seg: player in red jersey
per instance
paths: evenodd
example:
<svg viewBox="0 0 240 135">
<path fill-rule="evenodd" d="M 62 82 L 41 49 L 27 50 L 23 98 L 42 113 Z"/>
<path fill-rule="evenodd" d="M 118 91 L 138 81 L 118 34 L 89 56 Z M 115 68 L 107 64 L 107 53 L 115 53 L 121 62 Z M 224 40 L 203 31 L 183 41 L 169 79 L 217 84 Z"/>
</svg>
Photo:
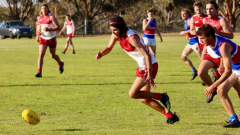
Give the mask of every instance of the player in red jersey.
<svg viewBox="0 0 240 135">
<path fill-rule="evenodd" d="M 215 82 L 207 87 L 205 91 L 205 95 L 209 98 L 211 98 L 216 91 L 216 89 L 219 96 L 219 97 L 224 108 L 230 117 L 229 118 L 227 122 L 230 124 L 226 125 L 225 125 L 221 128 L 235 128 L 240 127 L 240 123 L 238 117 L 235 112 L 231 101 L 228 95 L 230 88 L 237 84 L 240 77 L 240 47 L 233 42 L 227 38 L 215 35 L 215 30 L 212 26 L 208 24 L 204 24 L 198 29 L 197 33 L 200 39 L 205 45 L 205 46 L 209 46 L 216 54 L 222 58 L 220 68 L 222 72 L 222 76 Z"/>
<path fill-rule="evenodd" d="M 36 77 L 42 77 L 42 71 L 43 59 L 48 46 L 49 46 L 50 53 L 52 58 L 57 61 L 57 62 L 59 66 L 59 70 L 60 74 L 64 71 L 64 67 L 63 69 L 64 64 L 60 59 L 58 55 L 56 55 L 56 48 L 57 44 L 56 37 L 56 31 L 61 29 L 58 22 L 56 18 L 50 14 L 49 14 L 50 12 L 47 4 L 43 4 L 41 7 L 41 14 L 38 19 L 39 24 L 40 23 L 39 27 L 39 31 L 35 34 L 40 36 L 39 46 L 39 50 L 38 67 L 38 72 L 36 75 Z"/>
<path fill-rule="evenodd" d="M 221 36 L 232 39 L 233 37 L 233 33 L 231 28 L 227 20 L 223 18 L 219 17 L 218 12 L 218 6 L 216 2 L 212 1 L 211 1 L 206 4 L 206 9 L 208 17 L 204 18 L 203 20 L 203 24 L 209 24 L 213 26 L 216 34 L 220 36 Z M 207 86 L 211 86 L 213 82 L 208 74 L 208 70 L 212 68 L 218 68 L 220 64 L 220 57 L 214 53 L 211 49 L 206 49 L 210 47 L 207 47 L 205 46 L 203 50 L 202 57 L 203 60 L 201 62 L 198 69 L 198 75 Z M 212 101 L 213 97 L 211 98 L 207 98 L 206 102 L 209 103 Z M 220 75 L 218 72 L 217 73 L 216 71 L 216 75 L 219 79 Z M 217 93 L 213 94 L 216 95 L 216 94 Z"/>
<path fill-rule="evenodd" d="M 66 20 L 64 24 L 64 27 L 62 29 L 59 33 L 59 35 L 61 35 L 63 31 L 67 28 L 67 39 L 65 48 L 63 52 L 62 52 L 64 55 L 67 49 L 69 44 L 70 44 L 70 45 L 72 49 L 72 54 L 75 54 L 74 46 L 72 42 L 72 38 L 74 37 L 75 29 L 75 24 L 73 20 L 71 19 L 69 14 L 66 15 Z"/>
<path fill-rule="evenodd" d="M 117 41 L 121 44 L 120 45 L 127 54 L 135 60 L 137 61 L 138 67 L 136 72 L 137 76 L 129 92 L 129 96 L 132 98 L 136 99 L 140 99 L 141 102 L 145 104 L 159 112 L 160 112 L 166 116 L 168 120 L 167 121 L 168 124 L 172 124 L 178 121 L 179 121 L 179 119 L 177 115 L 173 114 L 170 110 L 171 105 L 170 102 L 168 95 L 165 93 L 159 94 L 161 93 L 154 93 L 150 92 L 151 87 L 154 88 L 156 87 L 154 81 L 154 79 L 157 73 L 158 69 L 158 64 L 153 54 L 149 53 L 148 49 L 141 37 L 136 33 L 130 29 L 129 30 L 124 20 L 119 16 L 115 16 L 110 22 L 110 28 L 112 32 L 111 38 L 107 47 L 104 48 L 103 51 L 96 54 L 96 60 L 98 60 L 104 56 L 110 53 Z M 166 107 L 167 111 L 165 111 L 165 109 L 159 102 L 155 101 L 158 100 Z"/>
</svg>

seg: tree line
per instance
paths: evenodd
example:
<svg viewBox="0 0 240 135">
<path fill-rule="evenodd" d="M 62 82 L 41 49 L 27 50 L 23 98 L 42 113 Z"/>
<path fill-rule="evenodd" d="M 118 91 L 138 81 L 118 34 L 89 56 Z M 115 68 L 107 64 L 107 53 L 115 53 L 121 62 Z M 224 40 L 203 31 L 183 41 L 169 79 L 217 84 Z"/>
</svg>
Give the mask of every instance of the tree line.
<svg viewBox="0 0 240 135">
<path fill-rule="evenodd" d="M 129 27 L 142 32 L 142 20 L 147 17 L 146 11 L 150 8 L 154 8 L 154 16 L 157 20 L 161 31 L 164 32 L 177 32 L 183 29 L 183 22 L 181 18 L 180 12 L 182 8 L 189 8 L 193 13 L 193 3 L 197 1 L 201 1 L 204 5 L 210 0 L 143 0 L 2 0 L 5 4 L 4 6 L 0 6 L 0 21 L 5 20 L 21 20 L 35 29 L 35 23 L 36 19 L 39 14 L 42 3 L 47 3 L 49 7 L 51 12 L 58 20 L 61 26 L 62 26 L 65 20 L 65 15 L 69 13 L 71 17 L 75 22 L 76 26 L 83 25 L 86 19 L 87 23 L 87 30 L 90 34 L 93 29 L 94 21 L 87 21 L 89 20 L 109 20 L 112 16 L 117 15 L 124 17 Z M 240 31 L 240 23 L 236 20 L 239 20 L 240 12 L 240 0 L 216 0 L 218 3 L 220 8 L 219 10 L 219 14 L 228 20 L 234 32 L 235 31 Z"/>
</svg>

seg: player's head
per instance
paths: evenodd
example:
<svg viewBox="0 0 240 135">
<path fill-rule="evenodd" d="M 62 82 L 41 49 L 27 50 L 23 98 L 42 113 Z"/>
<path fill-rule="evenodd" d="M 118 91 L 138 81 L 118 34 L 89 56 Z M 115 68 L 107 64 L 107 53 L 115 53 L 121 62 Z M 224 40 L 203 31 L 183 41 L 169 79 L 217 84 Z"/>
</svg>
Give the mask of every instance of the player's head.
<svg viewBox="0 0 240 135">
<path fill-rule="evenodd" d="M 193 5 L 194 10 L 196 14 L 201 15 L 203 12 L 203 6 L 201 2 L 199 0 L 197 3 L 196 1 Z"/>
<path fill-rule="evenodd" d="M 188 9 L 185 8 L 181 10 L 181 16 L 183 20 L 187 20 L 190 16 L 191 18 L 191 11 Z"/>
<path fill-rule="evenodd" d="M 199 38 L 201 41 L 202 42 L 206 45 L 209 45 L 210 44 L 209 41 L 211 42 L 212 39 L 215 39 L 215 31 L 213 27 L 211 25 L 207 24 L 203 24 L 200 28 L 198 28 L 197 34 Z"/>
<path fill-rule="evenodd" d="M 147 10 L 147 13 L 148 17 L 153 17 L 153 8 L 151 8 Z"/>
<path fill-rule="evenodd" d="M 70 15 L 68 13 L 66 16 L 66 20 L 70 20 Z"/>
<path fill-rule="evenodd" d="M 207 3 L 206 6 L 206 11 L 209 19 L 210 18 L 211 18 L 217 15 L 218 15 L 218 11 L 219 7 L 217 3 L 215 1 L 211 1 Z"/>
<path fill-rule="evenodd" d="M 114 16 L 110 21 L 110 27 L 112 31 L 112 33 L 116 35 L 117 37 L 121 37 L 122 35 L 122 34 L 127 32 L 128 28 L 125 22 L 122 17 L 118 16 Z"/>
<path fill-rule="evenodd" d="M 42 4 L 41 7 L 40 15 L 45 14 L 45 15 L 50 13 L 50 11 L 47 4 Z"/>
</svg>

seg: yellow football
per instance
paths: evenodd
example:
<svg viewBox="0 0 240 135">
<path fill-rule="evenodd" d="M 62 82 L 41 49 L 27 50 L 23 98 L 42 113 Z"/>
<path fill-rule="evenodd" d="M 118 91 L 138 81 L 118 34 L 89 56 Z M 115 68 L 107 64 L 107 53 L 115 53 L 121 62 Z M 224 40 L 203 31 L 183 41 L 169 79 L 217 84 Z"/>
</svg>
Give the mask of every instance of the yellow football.
<svg viewBox="0 0 240 135">
<path fill-rule="evenodd" d="M 26 109 L 26 110 L 23 111 L 22 114 L 23 119 L 28 123 L 34 125 L 38 124 L 40 122 L 40 118 L 37 114 L 37 113 L 31 110 Z"/>
</svg>

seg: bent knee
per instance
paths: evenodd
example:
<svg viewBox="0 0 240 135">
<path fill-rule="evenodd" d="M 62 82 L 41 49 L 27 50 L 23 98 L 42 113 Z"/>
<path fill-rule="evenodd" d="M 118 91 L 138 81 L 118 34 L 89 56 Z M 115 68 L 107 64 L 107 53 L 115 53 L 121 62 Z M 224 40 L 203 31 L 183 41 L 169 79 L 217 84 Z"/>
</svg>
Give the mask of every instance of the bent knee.
<svg viewBox="0 0 240 135">
<path fill-rule="evenodd" d="M 141 102 L 145 104 L 148 104 L 149 103 L 151 99 L 140 99 Z"/>
<path fill-rule="evenodd" d="M 135 100 L 136 96 L 136 93 L 129 92 L 129 96 L 130 98 L 134 98 Z"/>
<path fill-rule="evenodd" d="M 219 98 L 226 97 L 228 95 L 228 91 L 227 93 L 224 89 L 219 88 L 217 89 L 217 93 L 219 97 Z"/>
</svg>

